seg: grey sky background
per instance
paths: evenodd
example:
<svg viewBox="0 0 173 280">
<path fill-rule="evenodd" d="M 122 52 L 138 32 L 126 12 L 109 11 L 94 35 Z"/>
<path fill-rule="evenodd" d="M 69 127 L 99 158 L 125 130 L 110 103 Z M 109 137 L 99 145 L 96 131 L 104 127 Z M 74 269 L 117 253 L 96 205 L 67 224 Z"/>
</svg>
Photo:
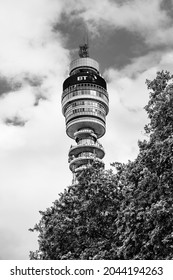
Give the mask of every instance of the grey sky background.
<svg viewBox="0 0 173 280">
<path fill-rule="evenodd" d="M 100 62 L 101 72 L 107 81 L 110 100 L 110 111 L 107 117 L 107 128 L 106 135 L 99 140 L 104 146 L 106 153 L 104 160 L 106 164 L 106 168 L 110 168 L 110 163 L 115 161 L 126 162 L 135 158 L 138 152 L 137 140 L 145 138 L 143 126 L 148 122 L 144 108 L 148 101 L 149 93 L 145 84 L 145 79 L 152 79 L 156 76 L 156 72 L 163 69 L 173 72 L 173 0 L 34 0 L 0 0 L 0 133 L 0 255 L 0 259 L 28 259 L 29 251 L 38 248 L 37 235 L 27 230 L 40 220 L 39 210 L 44 210 L 48 207 L 58 198 L 58 194 L 71 184 L 72 175 L 68 168 L 67 156 L 70 145 L 74 144 L 73 140 L 68 138 L 65 132 L 65 121 L 61 111 L 61 97 L 63 80 L 68 76 L 68 67 L 70 60 L 77 57 L 78 45 L 84 42 L 85 32 L 85 25 L 88 29 L 90 49 L 90 56 Z"/>
</svg>

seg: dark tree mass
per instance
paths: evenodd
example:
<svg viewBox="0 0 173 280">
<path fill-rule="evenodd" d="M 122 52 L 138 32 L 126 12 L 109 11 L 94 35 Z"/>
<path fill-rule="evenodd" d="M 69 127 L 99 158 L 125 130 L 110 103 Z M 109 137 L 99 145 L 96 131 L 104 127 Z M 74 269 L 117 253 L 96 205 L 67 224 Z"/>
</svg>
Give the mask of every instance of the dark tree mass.
<svg viewBox="0 0 173 280">
<path fill-rule="evenodd" d="M 145 108 L 147 112 L 149 120 L 149 124 L 144 127 L 149 140 L 139 141 L 139 153 L 136 159 L 125 164 L 115 162 L 112 165 L 116 172 L 110 170 L 106 171 L 102 170 L 97 162 L 82 172 L 78 178 L 78 183 L 67 188 L 54 203 L 52 207 L 41 213 L 42 216 L 40 221 L 34 228 L 39 234 L 38 240 L 39 244 L 39 249 L 35 252 L 30 252 L 30 259 L 60 260 L 65 259 L 122 259 L 154 259 L 173 259 L 173 76 L 167 71 L 157 72 L 156 78 L 152 81 L 146 80 L 147 86 L 150 91 L 150 96 L 148 104 Z"/>
</svg>

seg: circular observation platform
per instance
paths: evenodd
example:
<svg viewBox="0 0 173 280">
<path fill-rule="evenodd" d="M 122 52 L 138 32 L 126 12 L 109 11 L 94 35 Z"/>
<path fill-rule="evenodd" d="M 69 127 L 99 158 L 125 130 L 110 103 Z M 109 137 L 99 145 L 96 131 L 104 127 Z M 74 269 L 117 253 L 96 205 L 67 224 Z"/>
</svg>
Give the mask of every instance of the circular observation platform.
<svg viewBox="0 0 173 280">
<path fill-rule="evenodd" d="M 102 120 L 96 117 L 96 118 L 92 116 L 87 116 L 83 115 L 81 118 L 81 114 L 78 118 L 72 119 L 66 123 L 66 131 L 67 135 L 73 139 L 75 139 L 75 135 L 74 134 L 78 131 L 85 128 L 88 128 L 94 131 L 94 134 L 96 134 L 98 139 L 99 138 L 102 137 L 105 133 L 106 128 L 105 123 L 106 122 Z"/>
<path fill-rule="evenodd" d="M 100 163 L 104 166 L 104 164 L 101 159 L 95 157 L 95 155 L 91 156 L 82 156 L 74 158 L 70 161 L 69 167 L 72 172 L 77 172 L 79 170 L 86 168 L 86 166 L 94 161 L 98 161 Z"/>
<path fill-rule="evenodd" d="M 80 154 L 84 152 L 87 152 L 95 154 L 98 158 L 102 159 L 105 155 L 105 152 L 103 146 L 100 144 L 99 143 L 89 144 L 85 143 L 87 144 L 79 144 L 71 147 L 69 153 L 69 158 L 71 158 L 73 156 L 77 157 Z"/>
<path fill-rule="evenodd" d="M 75 132 L 74 135 L 76 141 L 80 140 L 81 139 L 85 139 L 89 136 L 93 137 L 94 140 L 95 138 L 95 142 L 97 140 L 97 136 L 98 135 L 94 134 L 94 131 L 90 129 L 86 128 L 85 129 L 81 129 L 81 130 Z"/>
</svg>

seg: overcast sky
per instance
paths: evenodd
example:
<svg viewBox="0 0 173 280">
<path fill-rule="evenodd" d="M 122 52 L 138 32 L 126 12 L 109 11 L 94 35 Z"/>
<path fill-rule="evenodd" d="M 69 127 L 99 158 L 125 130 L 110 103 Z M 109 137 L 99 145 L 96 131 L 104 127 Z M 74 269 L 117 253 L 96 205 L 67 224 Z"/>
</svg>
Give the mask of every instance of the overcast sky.
<svg viewBox="0 0 173 280">
<path fill-rule="evenodd" d="M 0 259 L 28 259 L 29 251 L 38 248 L 37 235 L 28 231 L 40 220 L 39 210 L 45 210 L 58 198 L 58 194 L 71 184 L 72 175 L 68 167 L 68 152 L 70 145 L 75 143 L 72 139 L 68 138 L 65 132 L 65 122 L 61 109 L 62 82 L 68 75 L 68 66 L 71 59 L 77 58 L 78 45 L 84 42 L 86 24 L 88 29 L 90 46 L 90 56 L 100 63 L 101 72 L 107 81 L 110 100 L 110 110 L 107 119 L 107 130 L 105 136 L 99 140 L 104 146 L 106 153 L 104 160 L 108 169 L 113 161 L 125 162 L 136 158 L 138 151 L 137 140 L 145 138 L 143 126 L 148 122 L 144 107 L 148 101 L 149 93 L 145 84 L 145 79 L 152 79 L 156 76 L 156 72 L 163 69 L 173 73 L 173 0 L 46 0 L 0 0 L 0 155 Z"/>
</svg>

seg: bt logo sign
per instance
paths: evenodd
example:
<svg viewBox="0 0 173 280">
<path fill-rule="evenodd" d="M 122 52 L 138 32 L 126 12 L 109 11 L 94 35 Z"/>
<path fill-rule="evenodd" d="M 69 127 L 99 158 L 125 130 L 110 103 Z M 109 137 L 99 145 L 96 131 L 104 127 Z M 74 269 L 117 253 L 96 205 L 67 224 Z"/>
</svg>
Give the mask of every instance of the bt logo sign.
<svg viewBox="0 0 173 280">
<path fill-rule="evenodd" d="M 81 76 L 77 77 L 78 82 L 79 81 L 88 79 L 87 78 L 87 76 Z"/>
<path fill-rule="evenodd" d="M 97 76 L 93 75 L 89 75 L 91 76 L 81 76 L 77 77 L 77 79 L 78 81 L 87 80 L 87 77 L 88 79 L 93 81 L 97 79 Z"/>
</svg>

